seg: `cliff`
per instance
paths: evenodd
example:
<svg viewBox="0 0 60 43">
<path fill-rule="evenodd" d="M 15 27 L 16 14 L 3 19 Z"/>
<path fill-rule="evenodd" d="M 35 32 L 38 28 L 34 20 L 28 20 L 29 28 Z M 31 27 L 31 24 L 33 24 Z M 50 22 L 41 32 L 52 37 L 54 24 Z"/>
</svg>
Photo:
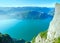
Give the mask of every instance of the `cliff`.
<svg viewBox="0 0 60 43">
<path fill-rule="evenodd" d="M 32 39 L 32 43 L 60 43 L 60 4 L 56 3 L 55 8 L 55 13 L 54 17 L 50 23 L 48 30 L 44 32 L 40 33 L 34 38 Z"/>
</svg>

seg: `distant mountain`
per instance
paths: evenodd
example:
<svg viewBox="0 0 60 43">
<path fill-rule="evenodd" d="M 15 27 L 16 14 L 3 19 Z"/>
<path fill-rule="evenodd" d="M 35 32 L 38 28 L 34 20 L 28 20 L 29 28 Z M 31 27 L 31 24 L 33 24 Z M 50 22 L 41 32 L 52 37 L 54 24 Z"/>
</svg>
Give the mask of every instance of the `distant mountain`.
<svg viewBox="0 0 60 43">
<path fill-rule="evenodd" d="M 38 7 L 22 7 L 21 9 L 19 8 L 14 8 L 15 14 L 13 15 L 15 18 L 22 19 L 46 19 L 48 17 L 53 17 L 54 13 L 54 8 L 50 8 L 42 7 L 44 8 Z M 16 10 L 19 9 L 21 10 Z M 12 11 L 13 11 L 13 10 L 12 9 Z M 20 11 L 20 12 L 19 13 L 19 11 Z M 18 12 L 18 13 L 17 14 L 17 12 Z"/>
<path fill-rule="evenodd" d="M 46 19 L 48 17 L 52 17 L 54 14 L 54 8 L 50 8 L 42 7 L 3 7 L 1 8 L 0 9 L 0 15 L 8 15 L 9 17 L 17 19 Z M 2 17 L 3 17 L 4 16 L 2 16 Z"/>
<path fill-rule="evenodd" d="M 48 14 L 44 12 L 32 11 L 30 12 L 28 12 L 27 20 L 28 18 L 31 19 L 45 19 L 49 17 L 51 15 L 48 15 Z"/>
</svg>

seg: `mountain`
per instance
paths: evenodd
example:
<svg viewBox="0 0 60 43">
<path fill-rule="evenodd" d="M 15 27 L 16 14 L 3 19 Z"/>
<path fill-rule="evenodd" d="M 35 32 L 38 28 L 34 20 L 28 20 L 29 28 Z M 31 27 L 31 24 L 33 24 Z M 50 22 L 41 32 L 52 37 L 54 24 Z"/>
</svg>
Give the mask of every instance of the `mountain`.
<svg viewBox="0 0 60 43">
<path fill-rule="evenodd" d="M 4 34 L 0 33 L 0 43 L 32 43 L 27 41 L 26 41 L 23 39 L 19 40 L 12 38 L 7 34 Z"/>
<path fill-rule="evenodd" d="M 50 8 L 42 7 L 43 8 L 39 7 L 20 7 L 22 8 L 18 7 L 16 8 L 12 7 L 10 8 L 0 8 L 0 18 L 2 19 L 3 17 L 3 19 L 7 18 L 12 19 L 20 19 L 18 20 L 23 19 L 43 19 L 41 20 L 46 19 L 50 17 L 52 18 L 54 15 L 54 8 Z M 19 40 L 15 40 L 17 39 L 11 38 L 7 33 L 6 36 L 3 34 L 1 34 L 2 38 L 1 36 L 0 41 L 2 43 L 31 43 L 24 40 L 25 39 Z M 37 26 L 36 24 L 35 26 Z M 19 25 L 18 27 L 20 27 Z M 45 22 L 45 21 L 44 20 L 44 22 Z M 42 23 L 42 22 L 41 21 L 41 23 Z M 32 24 L 33 24 L 33 23 L 32 22 Z M 44 33 L 45 33 L 45 32 L 44 31 Z M 43 35 L 44 35 L 44 34 L 43 33 Z M 38 36 L 38 38 L 39 38 L 39 37 Z M 38 41 L 39 41 L 39 40 L 38 39 Z"/>
<path fill-rule="evenodd" d="M 16 14 L 11 15 L 14 17 L 20 19 L 43 19 L 44 18 L 45 19 L 49 17 L 53 17 L 54 13 L 54 8 L 44 8 L 32 7 L 34 8 L 30 7 L 26 7 L 26 9 L 24 6 L 22 9 L 21 7 L 20 13 L 19 10 L 15 10 L 14 11 L 17 11 L 14 13 Z M 46 18 L 43 17 L 44 15 L 45 17 Z M 13 11 L 12 9 L 12 13 Z M 17 12 L 18 12 L 17 14 L 16 12 Z M 16 7 L 16 9 L 17 9 L 17 8 Z M 53 10 L 53 11 L 52 12 L 52 10 Z M 9 10 L 9 12 L 10 12 L 10 11 Z"/>
<path fill-rule="evenodd" d="M 54 14 L 54 8 L 41 7 L 0 7 L 0 15 L 6 15 L 7 16 L 13 19 L 13 18 L 16 19 L 45 19 L 49 17 L 52 17 Z M 3 17 L 4 16 L 2 16 L 2 17 Z"/>
<path fill-rule="evenodd" d="M 0 33 L 0 43 L 14 43 L 14 42 L 11 37 L 7 34 L 4 34 L 4 35 Z"/>
<path fill-rule="evenodd" d="M 28 18 L 31 19 L 45 19 L 49 17 L 50 15 L 48 15 L 48 14 L 44 12 L 32 11 L 30 12 L 28 12 L 27 20 Z M 51 17 L 52 17 L 53 16 L 51 16 Z"/>
<path fill-rule="evenodd" d="M 48 30 L 45 31 L 40 33 L 36 36 L 34 36 L 33 40 L 32 38 L 32 43 L 60 43 L 60 4 L 57 3 L 55 6 L 55 14 L 51 22 L 50 23 Z"/>
</svg>

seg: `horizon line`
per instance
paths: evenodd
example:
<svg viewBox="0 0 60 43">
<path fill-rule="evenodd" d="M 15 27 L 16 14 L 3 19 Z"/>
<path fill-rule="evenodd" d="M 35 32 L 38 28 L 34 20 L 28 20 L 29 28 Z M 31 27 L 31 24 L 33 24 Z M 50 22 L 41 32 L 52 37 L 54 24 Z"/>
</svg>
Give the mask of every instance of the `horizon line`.
<svg viewBox="0 0 60 43">
<path fill-rule="evenodd" d="M 54 7 L 50 6 L 0 6 L 0 8 L 3 7 L 42 7 L 51 8 L 55 8 L 55 5 Z"/>
</svg>

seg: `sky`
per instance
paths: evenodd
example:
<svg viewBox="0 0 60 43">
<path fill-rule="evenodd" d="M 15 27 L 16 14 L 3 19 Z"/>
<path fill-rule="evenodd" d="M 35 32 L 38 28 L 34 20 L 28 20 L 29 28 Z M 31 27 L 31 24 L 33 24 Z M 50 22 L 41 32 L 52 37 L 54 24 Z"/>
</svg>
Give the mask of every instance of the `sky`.
<svg viewBox="0 0 60 43">
<path fill-rule="evenodd" d="M 55 5 L 55 3 L 60 2 L 59 0 L 0 0 L 0 7 L 20 7 L 29 6 L 36 7 L 34 6 L 41 7 L 54 7 Z"/>
</svg>

